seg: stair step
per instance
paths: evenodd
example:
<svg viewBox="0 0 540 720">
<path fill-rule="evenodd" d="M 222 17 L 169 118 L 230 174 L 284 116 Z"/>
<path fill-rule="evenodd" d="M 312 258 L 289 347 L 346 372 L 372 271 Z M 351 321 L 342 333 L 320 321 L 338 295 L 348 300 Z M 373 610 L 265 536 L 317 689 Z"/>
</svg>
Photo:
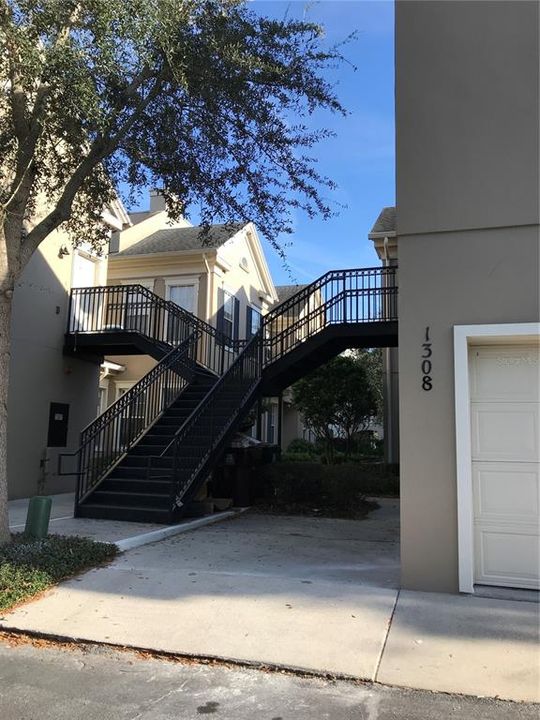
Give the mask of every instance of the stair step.
<svg viewBox="0 0 540 720">
<path fill-rule="evenodd" d="M 170 490 L 170 480 L 167 478 L 162 480 L 153 478 L 149 479 L 135 478 L 106 478 L 99 486 L 100 490 L 107 491 L 124 492 L 168 494 Z"/>
<path fill-rule="evenodd" d="M 159 421 L 152 429 L 152 433 L 154 436 L 158 435 L 168 437 L 172 437 L 175 433 L 177 429 L 181 425 L 169 424 L 162 424 Z"/>
<path fill-rule="evenodd" d="M 132 455 L 131 452 L 117 468 L 130 468 L 139 469 L 148 467 L 148 461 L 147 457 L 136 455 Z M 172 456 L 165 456 L 161 457 L 154 457 L 152 461 L 152 468 L 156 470 L 160 468 L 170 468 L 172 464 L 173 460 Z"/>
<path fill-rule="evenodd" d="M 103 490 L 100 489 L 93 492 L 89 499 L 92 504 L 96 504 L 108 506 L 117 506 L 156 509 L 161 509 L 165 510 L 169 508 L 171 501 L 169 492 L 159 494 L 155 493 L 127 492 L 123 491 Z"/>
<path fill-rule="evenodd" d="M 164 446 L 170 442 L 170 438 L 166 437 L 163 433 L 159 434 L 155 433 L 154 428 L 151 428 L 151 430 L 143 436 L 137 445 L 143 444 L 149 446 Z"/>
<path fill-rule="evenodd" d="M 171 513 L 167 510 L 155 508 L 140 507 L 120 505 L 109 506 L 92 503 L 88 501 L 79 506 L 77 513 L 79 517 L 83 517 L 99 519 L 108 519 L 161 524 L 171 524 Z"/>
<path fill-rule="evenodd" d="M 162 446 L 152 446 L 137 444 L 130 452 L 131 456 L 152 457 L 156 457 L 161 455 L 162 450 L 164 450 L 166 446 L 165 444 Z"/>
</svg>

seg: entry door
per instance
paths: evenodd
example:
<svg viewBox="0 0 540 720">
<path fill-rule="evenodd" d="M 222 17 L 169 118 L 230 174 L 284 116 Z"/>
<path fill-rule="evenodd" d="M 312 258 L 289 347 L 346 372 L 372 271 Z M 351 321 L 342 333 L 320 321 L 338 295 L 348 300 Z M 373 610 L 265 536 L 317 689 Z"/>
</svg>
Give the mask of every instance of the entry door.
<svg viewBox="0 0 540 720">
<path fill-rule="evenodd" d="M 498 346 L 470 349 L 471 393 L 472 466 L 474 506 L 475 582 L 481 584 L 527 588 L 538 588 L 540 584 L 539 532 L 540 502 L 539 347 Z"/>
<path fill-rule="evenodd" d="M 169 285 L 167 293 L 169 300 L 190 313 L 196 314 L 196 293 L 194 284 L 179 284 L 175 285 Z M 168 314 L 167 327 L 167 336 L 170 343 L 181 342 L 184 336 L 184 323 L 171 313 L 172 314 Z"/>
<path fill-rule="evenodd" d="M 83 331 L 87 331 L 93 329 L 92 316 L 96 311 L 95 300 L 91 295 L 74 296 L 72 308 L 73 321 L 71 325 L 74 330 Z M 93 287 L 95 284 L 95 262 L 91 259 L 84 256 L 76 252 L 73 259 L 72 278 L 72 288 L 78 288 Z"/>
</svg>

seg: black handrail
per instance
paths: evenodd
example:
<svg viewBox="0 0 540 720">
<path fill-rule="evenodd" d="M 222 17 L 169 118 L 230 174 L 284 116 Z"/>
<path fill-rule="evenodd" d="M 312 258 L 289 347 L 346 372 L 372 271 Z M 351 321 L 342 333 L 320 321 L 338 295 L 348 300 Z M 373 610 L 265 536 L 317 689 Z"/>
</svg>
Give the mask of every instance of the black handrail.
<svg viewBox="0 0 540 720">
<path fill-rule="evenodd" d="M 87 334 L 114 334 L 120 332 L 134 333 L 166 346 L 173 347 L 181 343 L 193 332 L 199 333 L 200 339 L 197 361 L 206 368 L 219 375 L 229 368 L 245 342 L 232 339 L 209 324 L 171 301 L 165 300 L 140 284 L 125 285 L 105 286 L 72 289 L 71 296 L 67 332 L 74 335 Z"/>
<path fill-rule="evenodd" d="M 151 478 L 156 458 L 172 457 L 172 466 L 160 468 L 160 474 L 170 475 L 171 512 L 191 497 L 196 481 L 209 466 L 210 459 L 223 450 L 223 445 L 239 417 L 247 411 L 262 377 L 264 368 L 275 362 L 306 340 L 330 325 L 397 321 L 397 303 L 396 266 L 354 270 L 330 271 L 276 307 L 264 317 L 260 330 L 248 341 L 233 341 L 208 324 L 169 301 L 165 301 L 141 285 L 80 289 L 73 291 L 69 324 L 72 332 L 115 332 L 126 329 L 144 334 L 157 342 L 181 345 L 171 352 L 125 396 L 125 404 L 111 406 L 112 416 L 105 413 L 83 432 L 80 454 L 78 500 L 82 501 L 156 419 L 163 410 L 163 403 L 133 431 L 129 443 L 113 442 L 116 454 L 109 458 L 94 440 L 109 428 L 107 438 L 110 443 L 111 418 L 122 417 L 122 411 L 113 408 L 129 408 L 130 418 L 138 418 L 138 390 L 152 386 L 155 380 L 152 373 L 165 362 L 170 364 L 187 342 L 190 348 L 188 367 L 193 368 L 196 362 L 213 371 L 220 378 L 177 431 L 160 455 L 148 458 L 147 475 Z M 110 312 L 104 299 L 124 298 Z M 116 325 L 114 312 L 124 319 Z M 182 453 L 182 447 L 190 450 L 189 457 Z M 184 385 L 174 388 L 177 397 Z M 173 367 L 167 365 L 167 369 L 176 372 Z M 87 296 L 92 300 L 80 302 Z M 130 304 L 132 297 L 139 298 Z"/>
<path fill-rule="evenodd" d="M 148 458 L 147 472 L 150 479 L 152 475 L 154 462 L 167 456 L 173 456 L 172 466 L 169 470 L 171 481 L 171 508 L 181 505 L 185 494 L 190 488 L 192 482 L 210 457 L 218 451 L 222 439 L 240 414 L 244 412 L 245 408 L 262 377 L 262 331 L 260 330 L 250 340 L 235 361 L 216 383 L 193 411 L 159 455 Z M 196 441 L 191 447 L 189 459 L 181 455 L 182 444 L 189 442 L 190 438 Z M 161 467 L 160 474 L 168 471 Z"/>
<path fill-rule="evenodd" d="M 323 304 L 333 298 L 336 294 L 346 290 L 361 292 L 371 290 L 375 292 L 379 289 L 386 288 L 396 288 L 396 267 L 378 267 L 329 271 L 308 285 L 304 286 L 295 294 L 274 307 L 263 319 L 263 325 L 270 325 L 276 318 L 285 316 L 292 317 L 298 316 L 310 302 Z M 352 319 L 346 322 L 357 322 Z"/>
<path fill-rule="evenodd" d="M 282 323 L 280 328 L 276 317 L 270 327 L 270 332 L 265 333 L 264 367 L 275 362 L 299 345 L 328 326 L 339 324 L 357 324 L 397 320 L 397 292 L 395 287 L 386 287 L 358 291 L 350 290 L 342 291 L 328 301 L 315 306 L 297 319 L 290 322 Z"/>
<path fill-rule="evenodd" d="M 81 432 L 81 443 L 77 452 L 78 462 L 76 504 L 79 504 L 126 454 L 175 400 L 194 376 L 198 333 L 193 334 L 178 347 L 172 349 L 158 364 L 137 383 Z"/>
</svg>

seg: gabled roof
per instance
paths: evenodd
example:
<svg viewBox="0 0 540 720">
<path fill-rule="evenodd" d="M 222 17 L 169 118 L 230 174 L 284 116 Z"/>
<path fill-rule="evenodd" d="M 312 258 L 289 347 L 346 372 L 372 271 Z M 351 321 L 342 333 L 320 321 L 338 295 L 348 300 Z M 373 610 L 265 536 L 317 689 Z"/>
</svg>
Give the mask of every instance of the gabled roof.
<svg viewBox="0 0 540 720">
<path fill-rule="evenodd" d="M 308 286 L 305 284 L 298 284 L 296 285 L 284 285 L 275 287 L 278 297 L 278 303 L 281 303 L 290 298 L 298 292 Z"/>
<path fill-rule="evenodd" d="M 370 238 L 377 237 L 383 235 L 394 235 L 396 232 L 396 208 L 393 206 L 383 207 L 380 213 L 368 236 Z"/>
<path fill-rule="evenodd" d="M 122 257 L 160 253 L 196 250 L 208 248 L 217 248 L 221 246 L 245 226 L 245 223 L 231 223 L 227 224 L 218 224 L 211 226 L 208 232 L 203 234 L 201 226 L 189 227 L 174 227 L 160 229 L 123 250 L 115 254 L 116 257 Z"/>
<path fill-rule="evenodd" d="M 157 214 L 157 212 L 141 211 L 135 212 L 130 212 L 129 217 L 133 226 L 144 220 Z"/>
</svg>

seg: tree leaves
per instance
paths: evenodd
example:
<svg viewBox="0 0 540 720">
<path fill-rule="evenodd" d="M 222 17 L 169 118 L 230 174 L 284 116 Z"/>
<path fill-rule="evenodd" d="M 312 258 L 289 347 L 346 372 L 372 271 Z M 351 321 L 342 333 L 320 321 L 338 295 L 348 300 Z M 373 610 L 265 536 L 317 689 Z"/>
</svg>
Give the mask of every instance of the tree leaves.
<svg viewBox="0 0 540 720">
<path fill-rule="evenodd" d="M 307 425 L 315 434 L 318 439 L 326 441 L 330 451 L 332 437 L 341 436 L 350 441 L 354 434 L 366 428 L 371 420 L 377 413 L 377 384 L 368 370 L 368 364 L 363 356 L 343 355 L 333 359 L 293 385 L 293 402 L 302 414 Z"/>
<path fill-rule="evenodd" d="M 172 219 L 197 208 L 204 223 L 252 220 L 280 252 L 279 236 L 292 230 L 291 211 L 297 209 L 329 218 L 334 212 L 323 192 L 334 184 L 319 172 L 310 150 L 331 134 L 327 129 L 311 130 L 303 119 L 318 109 L 346 113 L 323 74 L 327 68 L 344 61 L 340 49 L 324 49 L 321 28 L 313 23 L 260 17 L 247 3 L 229 0 L 53 0 L 0 0 L 1 80 L 7 91 L 0 96 L 0 156 L 2 160 L 0 199 L 8 242 L 19 242 L 24 225 L 30 229 L 26 245 L 31 252 L 48 233 L 71 216 L 69 225 L 76 243 L 90 238 L 97 244 L 103 241 L 90 229 L 111 199 L 113 186 L 127 184 L 134 195 L 143 187 L 163 186 Z M 47 222 L 35 225 L 36 198 L 43 198 L 51 209 Z"/>
</svg>

